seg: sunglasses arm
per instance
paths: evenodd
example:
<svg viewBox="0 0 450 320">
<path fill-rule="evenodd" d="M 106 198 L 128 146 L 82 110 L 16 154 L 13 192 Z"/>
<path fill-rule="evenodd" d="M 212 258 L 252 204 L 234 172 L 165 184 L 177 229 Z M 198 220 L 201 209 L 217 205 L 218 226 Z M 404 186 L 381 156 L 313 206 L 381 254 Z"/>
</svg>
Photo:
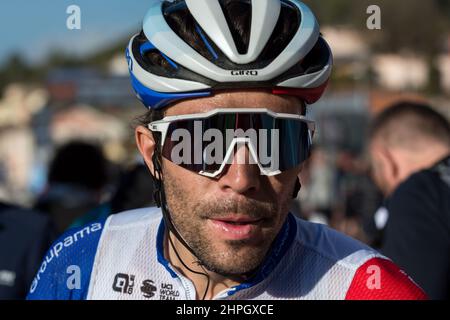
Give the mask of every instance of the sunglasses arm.
<svg viewBox="0 0 450 320">
<path fill-rule="evenodd" d="M 161 146 L 163 145 L 167 135 L 168 129 L 170 125 L 170 122 L 164 121 L 157 121 L 159 122 L 154 122 L 149 124 L 148 127 L 149 130 L 153 132 L 160 132 L 161 134 L 161 140 L 160 142 Z"/>
</svg>

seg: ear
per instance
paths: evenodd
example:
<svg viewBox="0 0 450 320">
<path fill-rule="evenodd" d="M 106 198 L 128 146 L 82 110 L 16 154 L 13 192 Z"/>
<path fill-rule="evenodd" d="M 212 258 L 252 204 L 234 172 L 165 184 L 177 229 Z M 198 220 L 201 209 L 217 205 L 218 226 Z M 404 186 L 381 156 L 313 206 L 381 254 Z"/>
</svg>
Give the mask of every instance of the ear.
<svg viewBox="0 0 450 320">
<path fill-rule="evenodd" d="M 382 163 L 384 176 L 385 181 L 389 184 L 390 187 L 395 186 L 400 177 L 400 170 L 399 165 L 394 155 L 388 147 L 380 146 L 377 151 L 379 155 L 379 158 Z"/>
<path fill-rule="evenodd" d="M 155 153 L 156 143 L 153 135 L 150 130 L 142 126 L 138 126 L 135 130 L 135 138 L 137 146 L 140 152 L 144 159 L 144 160 L 152 175 L 155 176 L 155 172 L 154 168 L 153 159 L 154 151 Z"/>
<path fill-rule="evenodd" d="M 388 172 L 391 176 L 395 178 L 397 176 L 399 172 L 399 168 L 397 162 L 396 162 L 394 157 L 390 150 L 387 148 L 382 147 L 380 150 L 381 156 L 385 165 L 387 165 L 388 171 Z"/>
</svg>

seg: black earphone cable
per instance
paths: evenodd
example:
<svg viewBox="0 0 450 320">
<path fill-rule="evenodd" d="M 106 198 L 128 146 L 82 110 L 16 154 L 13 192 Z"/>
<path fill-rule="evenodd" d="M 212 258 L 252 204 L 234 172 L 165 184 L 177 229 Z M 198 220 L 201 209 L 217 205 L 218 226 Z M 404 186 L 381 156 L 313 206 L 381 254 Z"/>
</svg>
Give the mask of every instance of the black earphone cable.
<svg viewBox="0 0 450 320">
<path fill-rule="evenodd" d="M 171 245 L 178 259 L 186 269 L 192 273 L 204 276 L 207 278 L 207 283 L 206 287 L 202 300 L 205 300 L 205 298 L 209 289 L 210 283 L 210 277 L 206 271 L 203 265 L 200 261 L 197 260 L 196 263 L 202 268 L 204 272 L 200 272 L 193 270 L 188 266 L 187 266 L 183 260 L 180 256 L 171 238 L 170 234 L 168 234 L 168 238 Z"/>
</svg>

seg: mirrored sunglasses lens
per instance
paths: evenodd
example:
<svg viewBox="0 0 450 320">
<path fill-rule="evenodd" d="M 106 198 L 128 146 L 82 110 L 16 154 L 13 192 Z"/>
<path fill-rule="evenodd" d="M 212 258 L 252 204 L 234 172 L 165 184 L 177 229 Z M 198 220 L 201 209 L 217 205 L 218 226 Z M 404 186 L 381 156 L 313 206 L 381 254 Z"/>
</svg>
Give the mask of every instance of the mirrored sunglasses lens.
<svg viewBox="0 0 450 320">
<path fill-rule="evenodd" d="M 275 118 L 265 113 L 218 114 L 206 119 L 196 119 L 180 120 L 172 122 L 169 127 L 163 149 L 163 157 L 184 168 L 197 173 L 203 172 L 210 174 L 217 172 L 225 160 L 225 156 L 235 138 L 242 137 L 249 138 L 257 154 L 259 163 L 264 169 L 274 171 L 286 171 L 299 165 L 308 158 L 311 147 L 311 135 L 307 123 L 299 119 L 291 119 Z"/>
</svg>

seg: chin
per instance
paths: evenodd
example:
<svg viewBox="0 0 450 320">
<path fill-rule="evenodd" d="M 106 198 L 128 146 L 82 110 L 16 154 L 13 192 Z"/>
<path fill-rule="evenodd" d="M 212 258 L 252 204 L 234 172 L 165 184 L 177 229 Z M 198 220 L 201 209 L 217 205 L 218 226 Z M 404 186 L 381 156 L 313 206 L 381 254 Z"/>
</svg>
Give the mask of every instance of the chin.
<svg viewBox="0 0 450 320">
<path fill-rule="evenodd" d="M 246 274 L 252 271 L 260 266 L 268 252 L 261 246 L 238 244 L 234 242 L 230 244 L 227 244 L 214 252 L 226 252 L 226 254 L 210 256 L 202 259 L 208 270 L 224 275 L 232 275 L 236 276 Z"/>
</svg>

